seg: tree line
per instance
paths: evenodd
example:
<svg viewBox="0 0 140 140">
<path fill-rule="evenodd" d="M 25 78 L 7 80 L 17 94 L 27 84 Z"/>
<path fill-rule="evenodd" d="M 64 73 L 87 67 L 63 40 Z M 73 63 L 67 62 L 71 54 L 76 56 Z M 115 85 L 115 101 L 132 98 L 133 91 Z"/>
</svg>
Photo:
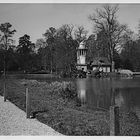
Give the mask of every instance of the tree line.
<svg viewBox="0 0 140 140">
<path fill-rule="evenodd" d="M 18 71 L 31 72 L 42 71 L 50 73 L 62 73 L 60 72 L 67 73 L 71 73 L 76 67 L 77 58 L 76 51 L 81 41 L 85 41 L 86 45 L 88 49 L 87 56 L 87 62 L 90 63 L 96 57 L 106 57 L 111 64 L 115 61 L 115 68 L 118 69 L 118 68 L 129 69 L 133 71 L 140 71 L 140 34 L 139 26 L 137 35 L 132 31 L 130 30 L 128 26 L 123 24 L 119 23 L 117 15 L 119 9 L 119 5 L 115 5 L 105 4 L 100 9 L 96 9 L 96 11 L 88 17 L 92 22 L 94 27 L 94 30 L 92 34 L 88 35 L 88 31 L 82 26 L 77 26 L 66 24 L 57 29 L 53 27 L 48 28 L 42 35 L 43 36 L 34 43 L 30 40 L 30 36 L 26 34 L 19 38 L 18 45 L 14 45 L 13 35 L 16 31 L 9 22 L 0 24 L 0 71 L 4 71 L 5 68 L 7 72 L 8 71 Z"/>
</svg>

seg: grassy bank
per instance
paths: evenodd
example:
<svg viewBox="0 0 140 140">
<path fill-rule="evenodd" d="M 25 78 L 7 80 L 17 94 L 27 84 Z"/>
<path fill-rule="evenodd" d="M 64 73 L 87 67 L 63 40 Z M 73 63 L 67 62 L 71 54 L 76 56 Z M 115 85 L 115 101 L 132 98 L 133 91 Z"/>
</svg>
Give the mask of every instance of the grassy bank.
<svg viewBox="0 0 140 140">
<path fill-rule="evenodd" d="M 8 79 L 7 82 L 7 91 L 8 95 L 7 98 L 16 105 L 20 108 L 25 111 L 25 88 L 27 87 L 29 88 L 29 92 L 31 95 L 31 108 L 32 112 L 36 117 L 38 120 L 50 126 L 57 131 L 63 134 L 68 135 L 109 135 L 109 113 L 108 111 L 96 110 L 87 110 L 85 106 L 81 106 L 80 102 L 77 98 L 76 89 L 74 85 L 70 82 L 56 82 L 50 83 L 42 82 L 38 82 L 34 80 L 20 80 Z M 129 112 L 122 112 L 120 115 L 121 131 L 121 135 L 139 135 L 140 133 L 140 128 L 139 121 L 137 117 L 134 113 Z M 4 93 L 3 92 L 3 80 L 0 80 L 0 94 Z"/>
</svg>

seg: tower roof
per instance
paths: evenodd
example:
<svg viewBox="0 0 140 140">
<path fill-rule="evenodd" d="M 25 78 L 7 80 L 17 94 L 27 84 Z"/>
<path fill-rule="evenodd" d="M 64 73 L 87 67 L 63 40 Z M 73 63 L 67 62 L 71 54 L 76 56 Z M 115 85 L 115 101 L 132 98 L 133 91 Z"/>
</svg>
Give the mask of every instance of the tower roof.
<svg viewBox="0 0 140 140">
<path fill-rule="evenodd" d="M 92 66 L 93 65 L 100 65 L 98 64 L 107 65 L 111 65 L 111 64 L 106 57 L 97 57 L 93 58 Z"/>
<path fill-rule="evenodd" d="M 79 46 L 78 49 L 87 49 L 85 46 L 85 42 L 83 41 L 82 41 Z"/>
</svg>

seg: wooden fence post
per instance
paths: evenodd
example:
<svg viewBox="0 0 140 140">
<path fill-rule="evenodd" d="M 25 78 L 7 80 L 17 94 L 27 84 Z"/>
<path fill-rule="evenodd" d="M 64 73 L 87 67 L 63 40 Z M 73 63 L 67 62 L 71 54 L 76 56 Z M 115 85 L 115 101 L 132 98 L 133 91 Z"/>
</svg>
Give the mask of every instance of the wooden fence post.
<svg viewBox="0 0 140 140">
<path fill-rule="evenodd" d="M 3 94 L 4 98 L 4 102 L 6 102 L 6 80 L 4 80 L 4 93 Z"/>
<path fill-rule="evenodd" d="M 26 90 L 26 118 L 30 118 L 30 113 L 31 109 L 30 102 L 30 95 L 27 87 Z"/>
<path fill-rule="evenodd" d="M 3 72 L 4 76 L 4 93 L 3 94 L 4 98 L 4 102 L 6 102 L 6 59 L 5 50 L 4 53 L 4 74 Z"/>
<path fill-rule="evenodd" d="M 119 117 L 119 107 L 115 106 L 111 106 L 110 109 L 110 136 L 119 136 L 120 134 L 120 130 Z"/>
</svg>

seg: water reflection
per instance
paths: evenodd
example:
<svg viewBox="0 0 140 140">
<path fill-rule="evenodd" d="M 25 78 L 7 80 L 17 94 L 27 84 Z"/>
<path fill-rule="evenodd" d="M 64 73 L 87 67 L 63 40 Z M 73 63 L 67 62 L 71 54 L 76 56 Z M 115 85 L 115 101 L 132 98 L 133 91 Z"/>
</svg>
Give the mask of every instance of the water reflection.
<svg viewBox="0 0 140 140">
<path fill-rule="evenodd" d="M 78 91 L 77 89 L 78 93 L 78 97 L 83 105 L 84 104 L 86 103 L 86 81 L 88 80 L 84 79 L 79 79 L 77 82 L 77 87 Z"/>
<path fill-rule="evenodd" d="M 97 108 L 110 109 L 108 108 L 112 105 L 116 105 L 120 107 L 121 109 L 130 110 L 140 110 L 140 101 L 139 103 L 140 97 L 140 86 L 139 88 L 140 82 L 140 78 L 128 79 L 118 79 L 102 78 L 98 79 L 92 78 L 88 78 L 90 79 L 77 79 L 77 82 L 76 80 L 77 86 L 78 96 L 81 101 L 82 104 L 91 109 Z"/>
<path fill-rule="evenodd" d="M 123 106 L 124 102 L 124 99 L 122 93 L 118 92 L 120 93 L 116 95 L 115 100 L 115 104 L 119 107 Z"/>
</svg>

